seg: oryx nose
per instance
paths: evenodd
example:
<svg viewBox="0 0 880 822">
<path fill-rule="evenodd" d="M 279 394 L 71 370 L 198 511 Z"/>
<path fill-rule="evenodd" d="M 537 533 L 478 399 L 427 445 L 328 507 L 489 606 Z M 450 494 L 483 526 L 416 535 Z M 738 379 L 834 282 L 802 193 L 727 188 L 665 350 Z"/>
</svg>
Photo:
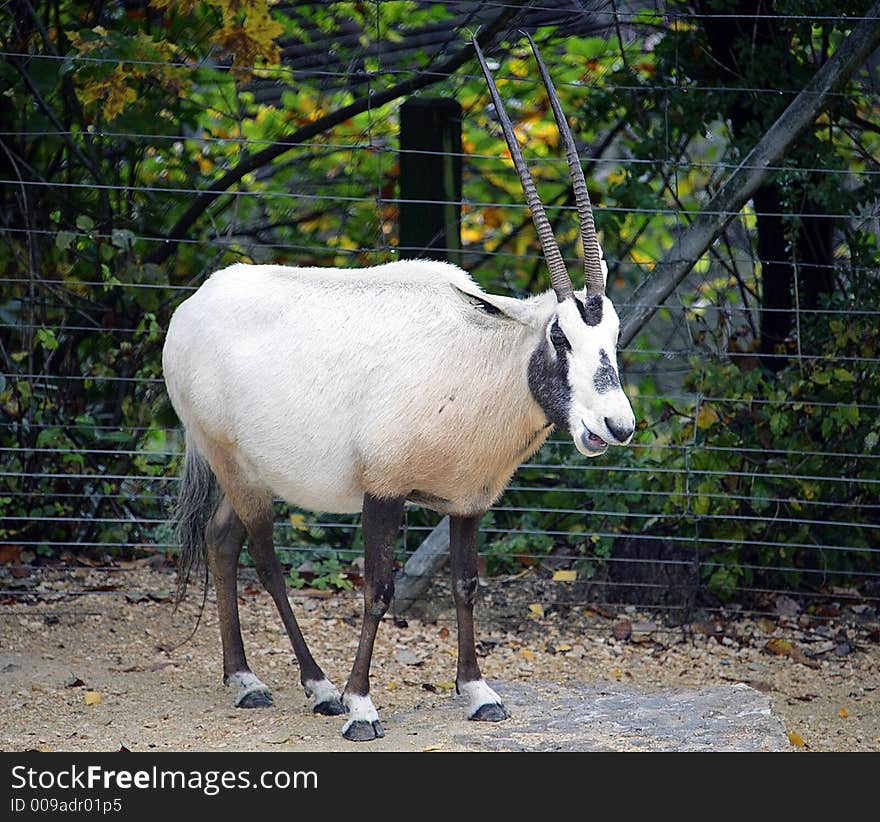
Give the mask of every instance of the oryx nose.
<svg viewBox="0 0 880 822">
<path fill-rule="evenodd" d="M 618 442 L 623 443 L 629 440 L 634 431 L 634 424 L 629 422 L 624 424 L 606 417 L 604 421 L 606 426 L 611 434 Z"/>
</svg>

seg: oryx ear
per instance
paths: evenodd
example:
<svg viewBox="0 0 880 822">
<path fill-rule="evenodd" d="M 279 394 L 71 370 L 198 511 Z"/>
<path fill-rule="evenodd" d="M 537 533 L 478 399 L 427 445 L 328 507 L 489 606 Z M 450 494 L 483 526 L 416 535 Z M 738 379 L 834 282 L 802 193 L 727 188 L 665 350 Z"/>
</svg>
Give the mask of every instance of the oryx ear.
<svg viewBox="0 0 880 822">
<path fill-rule="evenodd" d="M 531 325 L 534 314 L 533 308 L 523 301 L 508 297 L 497 295 L 467 291 L 454 284 L 450 284 L 453 291 L 462 301 L 478 312 L 477 316 L 481 315 L 488 318 L 509 319 L 524 325 Z"/>
</svg>

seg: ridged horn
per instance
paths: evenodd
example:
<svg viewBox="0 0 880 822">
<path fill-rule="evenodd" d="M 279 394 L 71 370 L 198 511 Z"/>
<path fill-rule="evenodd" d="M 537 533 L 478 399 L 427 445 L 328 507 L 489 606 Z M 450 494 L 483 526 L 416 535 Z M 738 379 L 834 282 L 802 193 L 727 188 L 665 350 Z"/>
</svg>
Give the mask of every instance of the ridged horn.
<svg viewBox="0 0 880 822">
<path fill-rule="evenodd" d="M 573 286 L 550 224 L 522 154 L 510 120 L 505 110 L 495 83 L 475 36 L 471 41 L 488 85 L 491 98 L 526 197 L 526 202 L 531 214 L 542 248 L 550 276 L 551 284 L 560 302 L 573 295 Z"/>
<path fill-rule="evenodd" d="M 585 179 L 571 132 L 557 93 L 540 53 L 530 33 L 521 31 L 527 38 L 537 62 L 540 73 L 547 92 L 559 132 L 565 148 L 579 219 L 584 258 L 584 266 L 586 294 L 604 294 L 605 286 L 601 265 L 602 254 L 597 237 L 591 203 Z"/>
</svg>

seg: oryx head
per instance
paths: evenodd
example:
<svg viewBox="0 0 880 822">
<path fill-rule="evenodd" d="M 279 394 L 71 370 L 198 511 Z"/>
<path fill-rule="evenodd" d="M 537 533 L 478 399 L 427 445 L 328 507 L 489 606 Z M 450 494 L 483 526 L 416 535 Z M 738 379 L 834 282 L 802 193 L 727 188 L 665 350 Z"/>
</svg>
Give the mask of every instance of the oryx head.
<svg viewBox="0 0 880 822">
<path fill-rule="evenodd" d="M 579 218 L 584 254 L 585 288 L 575 292 L 559 248 L 520 149 L 512 126 L 476 38 L 472 42 L 489 87 L 490 94 L 515 166 L 519 175 L 549 270 L 551 283 L 557 299 L 555 314 L 544 328 L 544 338 L 532 356 L 529 368 L 529 387 L 551 423 L 569 431 L 578 450 L 586 456 L 595 456 L 605 451 L 608 444 L 627 444 L 632 437 L 635 425 L 634 413 L 619 380 L 616 358 L 619 320 L 611 301 L 605 296 L 607 269 L 596 234 L 590 200 L 574 142 L 555 89 L 533 39 L 526 33 L 536 59 L 566 152 Z"/>
</svg>

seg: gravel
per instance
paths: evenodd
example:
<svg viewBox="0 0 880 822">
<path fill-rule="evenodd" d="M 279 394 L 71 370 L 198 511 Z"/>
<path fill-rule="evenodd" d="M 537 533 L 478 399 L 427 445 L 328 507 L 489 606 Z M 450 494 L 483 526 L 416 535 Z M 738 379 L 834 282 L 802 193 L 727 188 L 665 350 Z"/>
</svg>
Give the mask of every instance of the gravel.
<svg viewBox="0 0 880 822">
<path fill-rule="evenodd" d="M 232 694 L 220 684 L 220 642 L 212 595 L 193 634 L 202 598 L 195 591 L 175 610 L 173 572 L 134 564 L 111 573 L 88 568 L 40 577 L 21 586 L 22 596 L 5 597 L 0 624 L 0 748 L 7 751 L 266 750 L 700 750 L 880 751 L 880 647 L 874 607 L 844 598 L 819 613 L 788 597 L 750 617 L 735 608 L 723 615 L 693 613 L 673 623 L 666 614 L 572 602 L 564 585 L 542 577 L 538 568 L 525 578 L 493 578 L 482 586 L 476 621 L 482 670 L 512 711 L 512 719 L 499 724 L 467 723 L 453 691 L 457 636 L 446 585 L 435 583 L 423 611 L 385 619 L 373 657 L 372 694 L 385 726 L 386 737 L 368 745 L 351 745 L 340 738 L 341 719 L 313 716 L 300 686 L 295 662 L 270 598 L 243 574 L 240 603 L 245 644 L 252 669 L 273 689 L 275 704 L 271 709 L 245 711 L 232 708 Z M 290 592 L 306 640 L 331 679 L 342 688 L 356 649 L 361 610 L 360 593 Z"/>
</svg>

